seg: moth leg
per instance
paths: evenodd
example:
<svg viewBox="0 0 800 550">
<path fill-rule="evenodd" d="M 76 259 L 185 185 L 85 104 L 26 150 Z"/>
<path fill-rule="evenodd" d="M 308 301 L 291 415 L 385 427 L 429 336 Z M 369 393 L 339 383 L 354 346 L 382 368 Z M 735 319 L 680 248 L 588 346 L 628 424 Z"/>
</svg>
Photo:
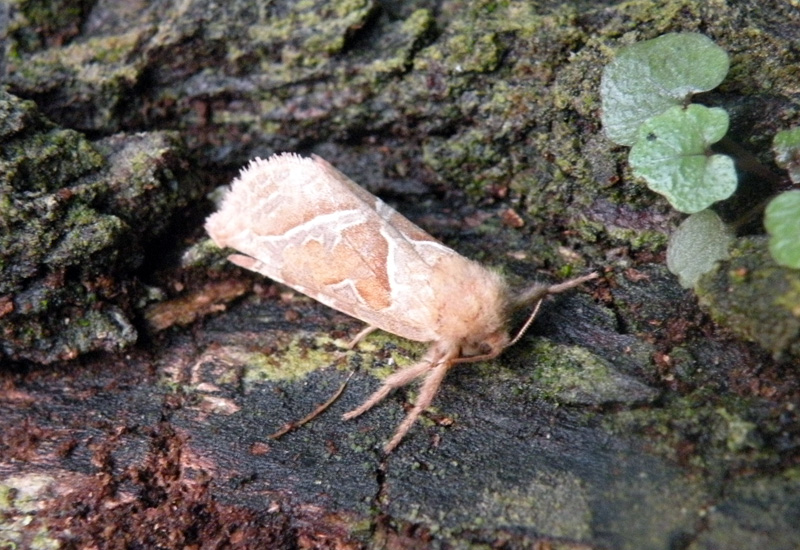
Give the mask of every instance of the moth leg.
<svg viewBox="0 0 800 550">
<path fill-rule="evenodd" d="M 393 390 L 406 385 L 422 375 L 427 371 L 431 369 L 431 362 L 428 360 L 423 360 L 419 362 L 394 373 L 385 380 L 383 385 L 376 391 L 359 407 L 343 415 L 343 420 L 348 420 L 356 417 L 364 413 L 386 397 Z"/>
<path fill-rule="evenodd" d="M 347 349 L 352 349 L 362 340 L 370 334 L 379 329 L 376 326 L 368 325 L 355 336 L 347 345 Z"/>
<path fill-rule="evenodd" d="M 398 427 L 393 437 L 384 447 L 384 451 L 387 455 L 397 446 L 419 417 L 431 404 L 451 364 L 447 362 L 439 362 L 434 368 L 430 370 L 421 387 L 419 395 L 413 408 L 406 416 L 402 422 Z"/>
<path fill-rule="evenodd" d="M 227 257 L 228 261 L 240 267 L 253 271 L 259 272 L 259 267 L 261 263 L 257 260 L 249 256 L 238 254 L 232 254 Z"/>
</svg>

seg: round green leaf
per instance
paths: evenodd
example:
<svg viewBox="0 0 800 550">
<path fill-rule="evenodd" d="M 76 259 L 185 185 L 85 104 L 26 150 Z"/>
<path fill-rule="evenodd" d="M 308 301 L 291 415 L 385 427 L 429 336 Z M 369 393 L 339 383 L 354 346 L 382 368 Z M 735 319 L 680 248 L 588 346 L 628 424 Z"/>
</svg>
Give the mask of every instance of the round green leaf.
<svg viewBox="0 0 800 550">
<path fill-rule="evenodd" d="M 776 162 L 780 167 L 786 169 L 789 173 L 791 181 L 796 184 L 800 183 L 800 128 L 793 128 L 793 129 L 781 131 L 776 134 L 774 138 L 772 147 L 775 154 Z"/>
<path fill-rule="evenodd" d="M 687 108 L 674 107 L 642 124 L 637 139 L 630 152 L 629 161 L 635 175 L 644 178 L 651 189 L 665 196 L 676 210 L 688 213 L 700 212 L 716 201 L 725 199 L 732 195 L 737 185 L 737 176 L 732 159 L 725 155 L 711 155 L 707 152 L 710 145 L 721 139 L 728 130 L 728 115 L 723 109 L 706 107 L 701 105 L 691 105 Z"/>
<path fill-rule="evenodd" d="M 770 235 L 769 246 L 770 252 L 777 263 L 791 268 L 800 269 L 800 190 L 793 190 L 781 194 L 774 198 L 768 205 L 765 212 L 765 219 L 764 223 L 767 231 Z"/>
<path fill-rule="evenodd" d="M 606 66 L 601 79 L 602 121 L 607 136 L 616 143 L 629 146 L 635 142 L 639 126 L 648 119 L 676 105 L 682 105 L 690 94 L 713 89 L 722 82 L 729 69 L 728 54 L 705 35 L 694 33 L 669 33 L 654 39 L 637 43 L 622 49 L 613 61 Z"/>
<path fill-rule="evenodd" d="M 685 288 L 693 287 L 702 275 L 711 270 L 716 262 L 728 258 L 730 245 L 732 241 L 732 233 L 728 227 L 715 212 L 707 209 L 691 215 L 677 228 L 670 238 L 667 250 L 667 266 L 670 271 L 679 277 L 680 284 Z"/>
</svg>

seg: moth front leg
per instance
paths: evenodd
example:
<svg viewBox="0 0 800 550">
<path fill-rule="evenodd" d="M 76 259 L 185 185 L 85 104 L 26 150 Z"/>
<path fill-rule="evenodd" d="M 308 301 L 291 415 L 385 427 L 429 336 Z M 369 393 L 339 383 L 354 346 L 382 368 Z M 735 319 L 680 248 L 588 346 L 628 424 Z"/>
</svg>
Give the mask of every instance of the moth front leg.
<svg viewBox="0 0 800 550">
<path fill-rule="evenodd" d="M 426 358 L 419 362 L 403 369 L 391 375 L 385 380 L 383 385 L 376 391 L 359 407 L 343 415 L 343 420 L 348 420 L 356 417 L 364 413 L 386 397 L 392 391 L 408 384 L 417 378 L 424 375 L 432 366 L 431 361 Z"/>
<path fill-rule="evenodd" d="M 428 373 L 421 387 L 419 395 L 413 408 L 406 416 L 402 422 L 398 427 L 393 437 L 384 447 L 384 451 L 387 455 L 397 446 L 419 417 L 431 404 L 451 364 L 450 362 L 438 362 Z"/>
</svg>

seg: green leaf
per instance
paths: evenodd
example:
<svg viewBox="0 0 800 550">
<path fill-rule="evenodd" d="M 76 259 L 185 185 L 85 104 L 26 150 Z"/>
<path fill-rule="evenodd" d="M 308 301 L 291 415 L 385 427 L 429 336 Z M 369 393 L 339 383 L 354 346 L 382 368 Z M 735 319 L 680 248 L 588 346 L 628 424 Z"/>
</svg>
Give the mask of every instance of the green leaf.
<svg viewBox="0 0 800 550">
<path fill-rule="evenodd" d="M 776 134 L 773 140 L 772 149 L 775 154 L 776 162 L 780 167 L 786 169 L 789 173 L 791 181 L 796 184 L 800 183 L 800 128 L 793 128 L 793 129 L 781 131 Z"/>
<path fill-rule="evenodd" d="M 723 109 L 706 107 L 701 105 L 691 105 L 687 108 L 674 107 L 642 124 L 637 139 L 630 152 L 629 161 L 635 175 L 644 178 L 651 189 L 665 196 L 676 210 L 688 213 L 699 212 L 717 201 L 725 199 L 732 195 L 737 185 L 737 177 L 733 161 L 729 156 L 708 153 L 709 146 L 723 137 L 728 129 L 728 115 Z"/>
<path fill-rule="evenodd" d="M 648 119 L 674 106 L 683 105 L 691 94 L 713 89 L 723 81 L 729 68 L 728 54 L 705 35 L 694 33 L 669 33 L 654 39 L 637 43 L 622 49 L 613 61 L 606 66 L 601 79 L 602 121 L 606 134 L 612 141 L 622 145 L 632 145 L 636 139 L 638 127 Z"/>
<path fill-rule="evenodd" d="M 764 225 L 770 236 L 769 249 L 777 263 L 790 268 L 800 269 L 800 189 L 782 193 L 771 200 L 766 209 Z"/>
<path fill-rule="evenodd" d="M 667 267 L 671 272 L 679 277 L 680 284 L 685 288 L 693 287 L 703 274 L 711 270 L 716 262 L 728 258 L 729 254 L 729 248 L 733 238 L 732 232 L 713 210 L 704 210 L 687 217 L 671 236 L 667 250 Z"/>
</svg>

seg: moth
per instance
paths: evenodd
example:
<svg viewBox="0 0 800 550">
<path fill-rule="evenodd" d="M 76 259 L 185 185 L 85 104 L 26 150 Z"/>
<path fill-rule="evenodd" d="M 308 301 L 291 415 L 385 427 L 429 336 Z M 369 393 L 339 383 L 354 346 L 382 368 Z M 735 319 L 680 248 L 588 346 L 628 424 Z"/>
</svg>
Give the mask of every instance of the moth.
<svg viewBox="0 0 800 550">
<path fill-rule="evenodd" d="M 264 160 L 257 157 L 248 164 L 227 190 L 219 208 L 204 224 L 209 235 L 219 247 L 229 247 L 241 253 L 227 257 L 234 264 L 269 277 L 344 313 L 366 322 L 368 326 L 353 339 L 351 347 L 377 328 L 411 340 L 430 343 L 429 349 L 418 362 L 393 374 L 361 406 L 343 415 L 345 420 L 356 418 L 377 404 L 391 392 L 421 377 L 422 385 L 415 403 L 383 450 L 388 454 L 398 445 L 423 411 L 429 407 L 449 369 L 458 364 L 492 359 L 519 339 L 532 321 L 543 297 L 570 289 L 598 276 L 594 273 L 551 286 L 536 284 L 515 294 L 500 275 L 448 248 L 319 157 L 306 158 L 285 152 Z M 508 329 L 513 311 L 536 303 L 534 312 L 514 339 Z"/>
</svg>

